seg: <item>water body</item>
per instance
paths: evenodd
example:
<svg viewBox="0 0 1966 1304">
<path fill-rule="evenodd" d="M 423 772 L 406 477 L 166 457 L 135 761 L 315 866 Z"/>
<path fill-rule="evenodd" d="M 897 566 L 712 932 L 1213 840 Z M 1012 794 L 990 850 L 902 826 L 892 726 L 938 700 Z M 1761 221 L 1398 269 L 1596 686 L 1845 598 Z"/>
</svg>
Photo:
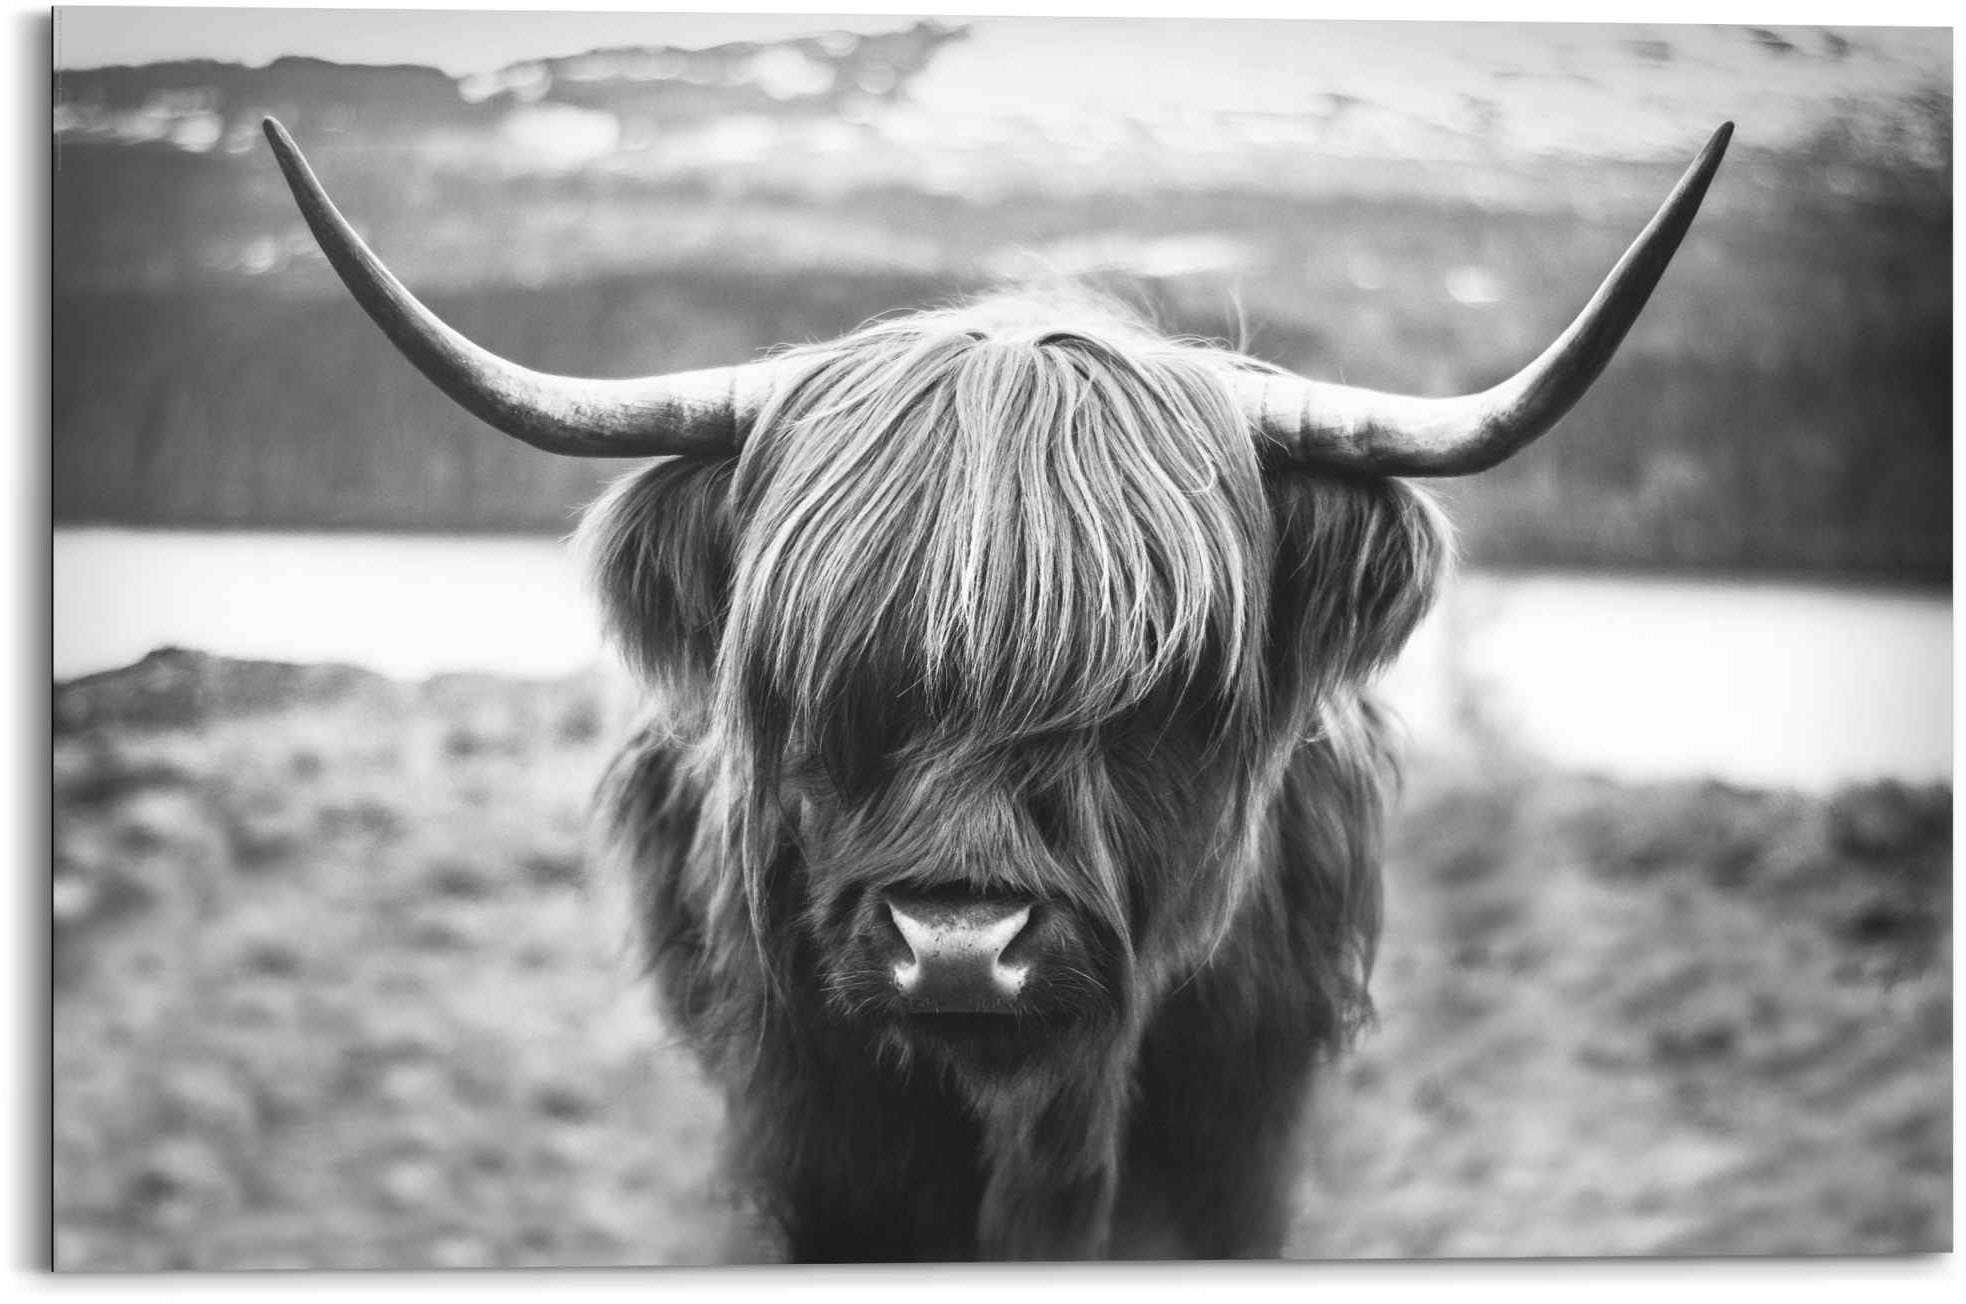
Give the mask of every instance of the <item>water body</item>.
<svg viewBox="0 0 1966 1304">
<path fill-rule="evenodd" d="M 1420 743 L 1450 740 L 1470 706 L 1526 749 L 1564 765 L 1630 778 L 1701 776 L 1818 790 L 1873 777 L 1950 781 L 1952 734 L 1952 621 L 1949 595 L 1791 583 L 1690 580 L 1601 575 L 1473 573 L 1461 576 L 1386 683 Z M 60 679 L 126 664 L 166 643 L 257 659 L 354 662 L 401 678 L 469 668 L 524 676 L 568 673 L 606 661 L 593 601 L 567 547 L 539 538 L 74 529 L 55 532 L 53 672 Z"/>
</svg>

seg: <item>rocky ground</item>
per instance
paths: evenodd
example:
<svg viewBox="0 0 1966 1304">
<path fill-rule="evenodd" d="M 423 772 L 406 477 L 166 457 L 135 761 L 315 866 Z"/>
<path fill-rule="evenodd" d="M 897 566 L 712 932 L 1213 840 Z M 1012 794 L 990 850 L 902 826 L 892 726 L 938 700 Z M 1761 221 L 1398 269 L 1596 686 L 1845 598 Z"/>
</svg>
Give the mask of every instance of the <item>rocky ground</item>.
<svg viewBox="0 0 1966 1304">
<path fill-rule="evenodd" d="M 624 717 L 617 688 L 597 678 L 538 683 L 455 676 L 407 686 L 348 669 L 253 666 L 173 652 L 56 692 L 52 967 L 55 1263 L 63 1269 L 597 1265 L 705 1262 L 721 1255 L 723 1225 L 711 1178 L 720 1107 L 637 987 L 619 905 L 584 869 L 586 806 Z M 1951 1248 L 1950 791 L 1875 785 L 1823 799 L 1694 783 L 1629 787 L 1494 758 L 1479 766 L 1438 757 L 1414 762 L 1388 867 L 1389 917 L 1376 986 L 1381 1016 L 1320 1096 L 1293 1251 L 1307 1257 L 1887 1253 Z"/>
</svg>

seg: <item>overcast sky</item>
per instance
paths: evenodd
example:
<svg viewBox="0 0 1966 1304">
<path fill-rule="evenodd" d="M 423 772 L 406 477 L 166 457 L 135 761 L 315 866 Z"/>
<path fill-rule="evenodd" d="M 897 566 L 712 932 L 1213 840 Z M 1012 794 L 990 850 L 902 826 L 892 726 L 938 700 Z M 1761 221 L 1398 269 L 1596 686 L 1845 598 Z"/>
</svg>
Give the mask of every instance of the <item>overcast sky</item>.
<svg viewBox="0 0 1966 1304">
<path fill-rule="evenodd" d="M 602 46 L 641 45 L 700 47 L 735 40 L 770 40 L 831 29 L 884 31 L 906 26 L 920 15 L 891 0 L 861 0 L 862 8 L 895 8 L 887 15 L 829 13 L 825 0 L 757 0 L 758 6 L 805 13 L 722 13 L 570 12 L 483 7 L 437 9 L 252 7 L 60 6 L 54 16 L 55 66 L 72 69 L 186 58 L 215 58 L 259 66 L 290 53 L 356 63 L 419 63 L 459 75 L 498 68 L 520 60 L 577 53 Z M 1336 29 L 1293 24 L 1281 27 L 1153 16 L 1154 5 L 1135 0 L 1139 18 L 1126 44 L 1137 47 L 1164 36 L 1176 60 L 1197 65 L 1208 61 L 1194 43 L 1198 33 L 1253 72 L 1284 54 L 1297 61 L 1327 55 L 1342 67 L 1352 66 L 1357 41 L 1329 39 Z M 1572 46 L 1619 40 L 1628 29 L 1546 25 L 1539 29 L 1484 22 L 1480 25 L 1404 25 L 1377 46 L 1444 45 L 1448 54 L 1465 44 L 1519 43 L 1532 32 L 1531 44 Z M 1843 29 L 1918 76 L 1950 75 L 1950 33 Z M 1877 0 L 1860 17 L 1874 23 L 1949 21 L 1946 9 Z M 1175 9 L 1240 17 L 1297 17 L 1297 5 L 1219 0 Z M 1811 22 L 1809 0 L 1792 0 L 1776 10 L 1787 23 Z M 747 0 L 672 0 L 698 7 L 744 8 Z M 996 18 L 986 24 L 992 32 L 1045 25 Z M 972 1 L 969 12 L 1025 8 L 1015 3 Z M 1480 16 L 1518 18 L 1517 6 L 1502 2 Z M 922 10 L 961 13 L 957 4 L 927 1 Z M 1136 94 L 1157 89 L 1140 83 L 1137 62 L 1128 81 Z M 1354 35 L 1379 24 L 1345 23 Z M 1330 11 L 1329 5 L 1306 5 L 1306 11 Z M 1449 8 L 1448 15 L 1466 20 L 1466 12 Z M 1400 6 L 1425 13 L 1425 4 Z M 1571 16 L 1558 6 L 1550 16 Z M 1725 15 L 1700 13 L 1711 22 Z"/>
<path fill-rule="evenodd" d="M 1470 105 L 1491 106 L 1490 136 L 1520 148 L 1630 157 L 1681 158 L 1722 120 L 1738 120 L 1746 140 L 1775 147 L 1809 140 L 1829 117 L 1893 112 L 1906 94 L 1951 83 L 1951 38 L 1944 30 L 1784 28 L 1786 36 L 1718 26 L 1236 21 L 1152 18 L 1121 24 L 1080 19 L 986 18 L 911 83 L 910 103 L 945 124 L 968 115 L 1036 114 L 1051 122 L 1206 111 L 1293 115 L 1330 112 L 1331 98 L 1379 106 L 1370 148 L 1397 155 L 1426 149 L 1431 135 L 1469 131 Z M 214 58 L 261 65 L 288 53 L 362 63 L 418 63 L 460 75 L 606 46 L 705 46 L 738 39 L 768 40 L 840 27 L 883 32 L 907 26 L 916 14 L 847 17 L 818 11 L 792 15 L 369 9 L 72 7 L 55 11 L 56 64 L 66 70 L 179 58 Z M 1648 45 L 1671 48 L 1670 58 L 1634 55 Z"/>
</svg>

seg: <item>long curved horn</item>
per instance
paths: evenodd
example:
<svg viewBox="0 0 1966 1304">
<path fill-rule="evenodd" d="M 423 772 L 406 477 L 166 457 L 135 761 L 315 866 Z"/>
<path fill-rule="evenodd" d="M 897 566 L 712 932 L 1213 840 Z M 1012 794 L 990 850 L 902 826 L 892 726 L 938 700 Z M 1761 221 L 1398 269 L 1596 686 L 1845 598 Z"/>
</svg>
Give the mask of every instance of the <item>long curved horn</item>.
<svg viewBox="0 0 1966 1304">
<path fill-rule="evenodd" d="M 1716 131 L 1659 210 L 1569 328 L 1533 362 L 1512 377 L 1481 393 L 1440 399 L 1402 396 L 1290 376 L 1246 375 L 1237 381 L 1237 399 L 1256 430 L 1275 444 L 1288 460 L 1385 475 L 1458 476 L 1490 469 L 1546 432 L 1577 402 L 1607 364 L 1645 304 L 1685 234 L 1720 163 L 1734 128 L 1730 121 Z"/>
<path fill-rule="evenodd" d="M 728 455 L 736 453 L 772 389 L 773 365 L 758 363 L 626 380 L 579 379 L 536 372 L 496 356 L 457 333 L 418 301 L 380 262 L 333 205 L 284 127 L 268 116 L 263 127 L 302 214 L 326 256 L 355 299 L 398 348 L 429 379 L 454 400 L 497 429 L 548 452 L 581 457 L 643 457 L 673 454 Z"/>
</svg>

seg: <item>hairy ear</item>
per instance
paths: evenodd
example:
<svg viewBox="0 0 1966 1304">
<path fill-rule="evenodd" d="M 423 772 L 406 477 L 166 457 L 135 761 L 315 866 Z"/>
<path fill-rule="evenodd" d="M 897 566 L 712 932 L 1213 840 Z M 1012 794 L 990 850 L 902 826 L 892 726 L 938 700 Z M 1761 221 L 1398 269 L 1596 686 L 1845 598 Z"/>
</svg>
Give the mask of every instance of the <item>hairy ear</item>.
<svg viewBox="0 0 1966 1304">
<path fill-rule="evenodd" d="M 726 459 L 674 458 L 620 479 L 587 510 L 574 539 L 596 586 L 607 632 L 635 671 L 665 691 L 707 691 L 728 606 L 731 560 L 729 491 L 735 463 Z"/>
<path fill-rule="evenodd" d="M 1278 551 L 1273 575 L 1270 643 L 1273 679 L 1279 698 L 1290 711 L 1316 703 L 1342 684 L 1361 682 L 1395 658 L 1431 605 L 1453 558 L 1452 530 L 1427 493 L 1398 480 L 1343 477 L 1291 468 L 1274 472 L 1267 478 L 1277 526 Z"/>
</svg>

